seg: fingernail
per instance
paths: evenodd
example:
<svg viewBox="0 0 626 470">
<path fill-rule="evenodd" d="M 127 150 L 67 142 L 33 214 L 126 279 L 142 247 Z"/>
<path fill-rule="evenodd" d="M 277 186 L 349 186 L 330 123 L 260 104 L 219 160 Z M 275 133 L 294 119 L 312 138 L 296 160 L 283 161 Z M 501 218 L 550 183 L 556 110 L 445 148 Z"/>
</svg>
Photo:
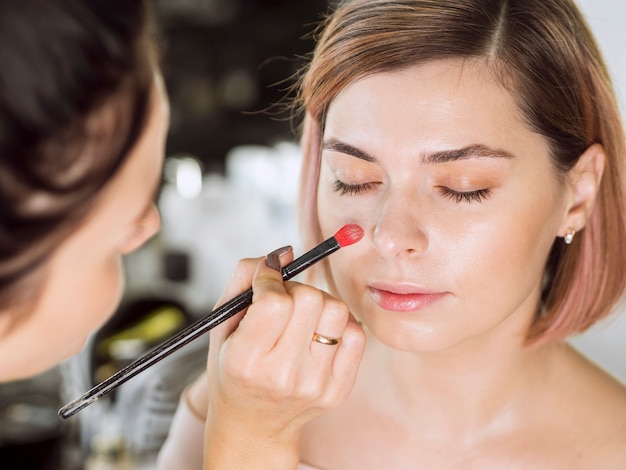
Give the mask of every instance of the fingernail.
<svg viewBox="0 0 626 470">
<path fill-rule="evenodd" d="M 277 249 L 266 255 L 266 265 L 271 268 L 280 272 L 281 268 L 280 257 L 290 251 L 293 248 L 289 245 L 282 247 Z"/>
</svg>

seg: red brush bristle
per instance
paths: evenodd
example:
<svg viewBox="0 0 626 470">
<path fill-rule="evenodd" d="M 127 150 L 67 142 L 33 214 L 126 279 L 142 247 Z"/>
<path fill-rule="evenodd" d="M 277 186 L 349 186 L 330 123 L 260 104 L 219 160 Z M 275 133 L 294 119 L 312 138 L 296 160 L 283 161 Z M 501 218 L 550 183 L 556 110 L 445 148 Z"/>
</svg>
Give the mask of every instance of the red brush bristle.
<svg viewBox="0 0 626 470">
<path fill-rule="evenodd" d="M 340 229 L 334 236 L 340 247 L 343 247 L 351 245 L 359 241 L 363 237 L 364 233 L 363 229 L 359 225 L 353 224 L 347 224 Z"/>
</svg>

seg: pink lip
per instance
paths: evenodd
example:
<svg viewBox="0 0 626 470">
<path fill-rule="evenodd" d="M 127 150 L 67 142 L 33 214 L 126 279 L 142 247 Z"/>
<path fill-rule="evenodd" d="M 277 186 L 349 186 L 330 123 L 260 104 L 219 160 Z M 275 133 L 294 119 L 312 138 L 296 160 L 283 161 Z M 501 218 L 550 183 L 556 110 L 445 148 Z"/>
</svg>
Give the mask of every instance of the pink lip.
<svg viewBox="0 0 626 470">
<path fill-rule="evenodd" d="M 413 286 L 401 285 L 378 285 L 375 287 L 370 285 L 369 290 L 371 298 L 382 308 L 389 311 L 404 312 L 412 312 L 421 310 L 429 306 L 446 295 L 446 292 L 433 292 L 422 290 Z"/>
</svg>

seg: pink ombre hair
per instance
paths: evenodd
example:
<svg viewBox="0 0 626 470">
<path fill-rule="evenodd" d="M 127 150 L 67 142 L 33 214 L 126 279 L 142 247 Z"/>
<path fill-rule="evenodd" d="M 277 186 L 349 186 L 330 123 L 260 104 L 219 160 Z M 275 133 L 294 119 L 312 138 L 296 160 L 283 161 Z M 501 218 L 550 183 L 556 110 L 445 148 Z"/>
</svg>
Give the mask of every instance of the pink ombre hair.
<svg viewBox="0 0 626 470">
<path fill-rule="evenodd" d="M 529 128 L 545 137 L 550 146 L 555 172 L 563 181 L 580 156 L 591 144 L 600 143 L 606 152 L 607 160 L 598 198 L 586 227 L 568 247 L 558 238 L 546 262 L 544 288 L 537 316 L 528 333 L 527 342 L 533 345 L 564 339 L 587 328 L 611 312 L 626 287 L 626 236 L 624 172 L 626 141 L 612 85 L 598 47 L 580 12 L 572 0 L 529 0 L 514 2 L 503 0 L 351 0 L 338 7 L 320 26 L 316 48 L 311 61 L 303 71 L 299 84 L 297 103 L 305 112 L 302 135 L 303 156 L 300 199 L 301 226 L 305 244 L 310 247 L 321 241 L 316 202 L 321 140 L 325 112 L 331 102 L 347 85 L 364 76 L 403 68 L 441 58 L 463 58 L 483 60 L 486 68 L 514 96 Z M 332 284 L 328 273 L 315 271 Z"/>
</svg>

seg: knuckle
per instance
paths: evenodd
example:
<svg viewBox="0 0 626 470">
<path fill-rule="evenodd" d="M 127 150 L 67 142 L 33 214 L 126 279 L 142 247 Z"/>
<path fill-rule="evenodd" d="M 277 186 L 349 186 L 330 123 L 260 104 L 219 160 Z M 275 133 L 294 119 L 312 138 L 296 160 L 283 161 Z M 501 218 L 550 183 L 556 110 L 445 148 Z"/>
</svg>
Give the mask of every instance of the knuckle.
<svg viewBox="0 0 626 470">
<path fill-rule="evenodd" d="M 347 305 L 342 301 L 333 297 L 331 297 L 326 300 L 326 309 L 330 314 L 339 319 L 347 320 L 349 315 L 349 311 Z"/>
<path fill-rule="evenodd" d="M 238 383 L 244 383 L 252 378 L 252 374 L 255 370 L 254 366 L 255 362 L 249 358 L 241 358 L 233 354 L 222 354 L 221 367 L 223 374 Z"/>
<path fill-rule="evenodd" d="M 322 406 L 328 410 L 336 408 L 340 406 L 344 402 L 347 397 L 348 393 L 344 393 L 330 394 L 326 396 L 323 402 Z"/>
<path fill-rule="evenodd" d="M 320 385 L 320 381 L 311 381 L 309 380 L 301 387 L 300 392 L 300 397 L 308 402 L 314 403 L 319 406 L 321 404 L 323 407 L 324 403 L 324 389 Z"/>
<path fill-rule="evenodd" d="M 365 347 L 366 341 L 366 336 L 365 332 L 361 327 L 357 325 L 349 322 L 345 329 L 342 337 L 342 341 L 345 347 L 352 351 L 356 353 L 360 352 L 362 354 Z"/>
<path fill-rule="evenodd" d="M 323 293 L 317 289 L 313 287 L 305 285 L 299 284 L 293 291 L 293 295 L 298 306 L 305 307 L 312 310 L 318 310 L 323 307 L 324 303 Z"/>
<path fill-rule="evenodd" d="M 271 384 L 268 384 L 273 390 L 279 399 L 292 398 L 295 394 L 297 388 L 295 382 L 294 377 L 290 370 L 283 369 L 282 373 L 278 373 L 273 376 L 271 380 Z"/>
<path fill-rule="evenodd" d="M 257 300 L 257 306 L 263 309 L 263 311 L 271 315 L 293 310 L 293 300 L 290 296 L 274 291 L 268 291 L 263 294 L 263 296 Z"/>
</svg>

